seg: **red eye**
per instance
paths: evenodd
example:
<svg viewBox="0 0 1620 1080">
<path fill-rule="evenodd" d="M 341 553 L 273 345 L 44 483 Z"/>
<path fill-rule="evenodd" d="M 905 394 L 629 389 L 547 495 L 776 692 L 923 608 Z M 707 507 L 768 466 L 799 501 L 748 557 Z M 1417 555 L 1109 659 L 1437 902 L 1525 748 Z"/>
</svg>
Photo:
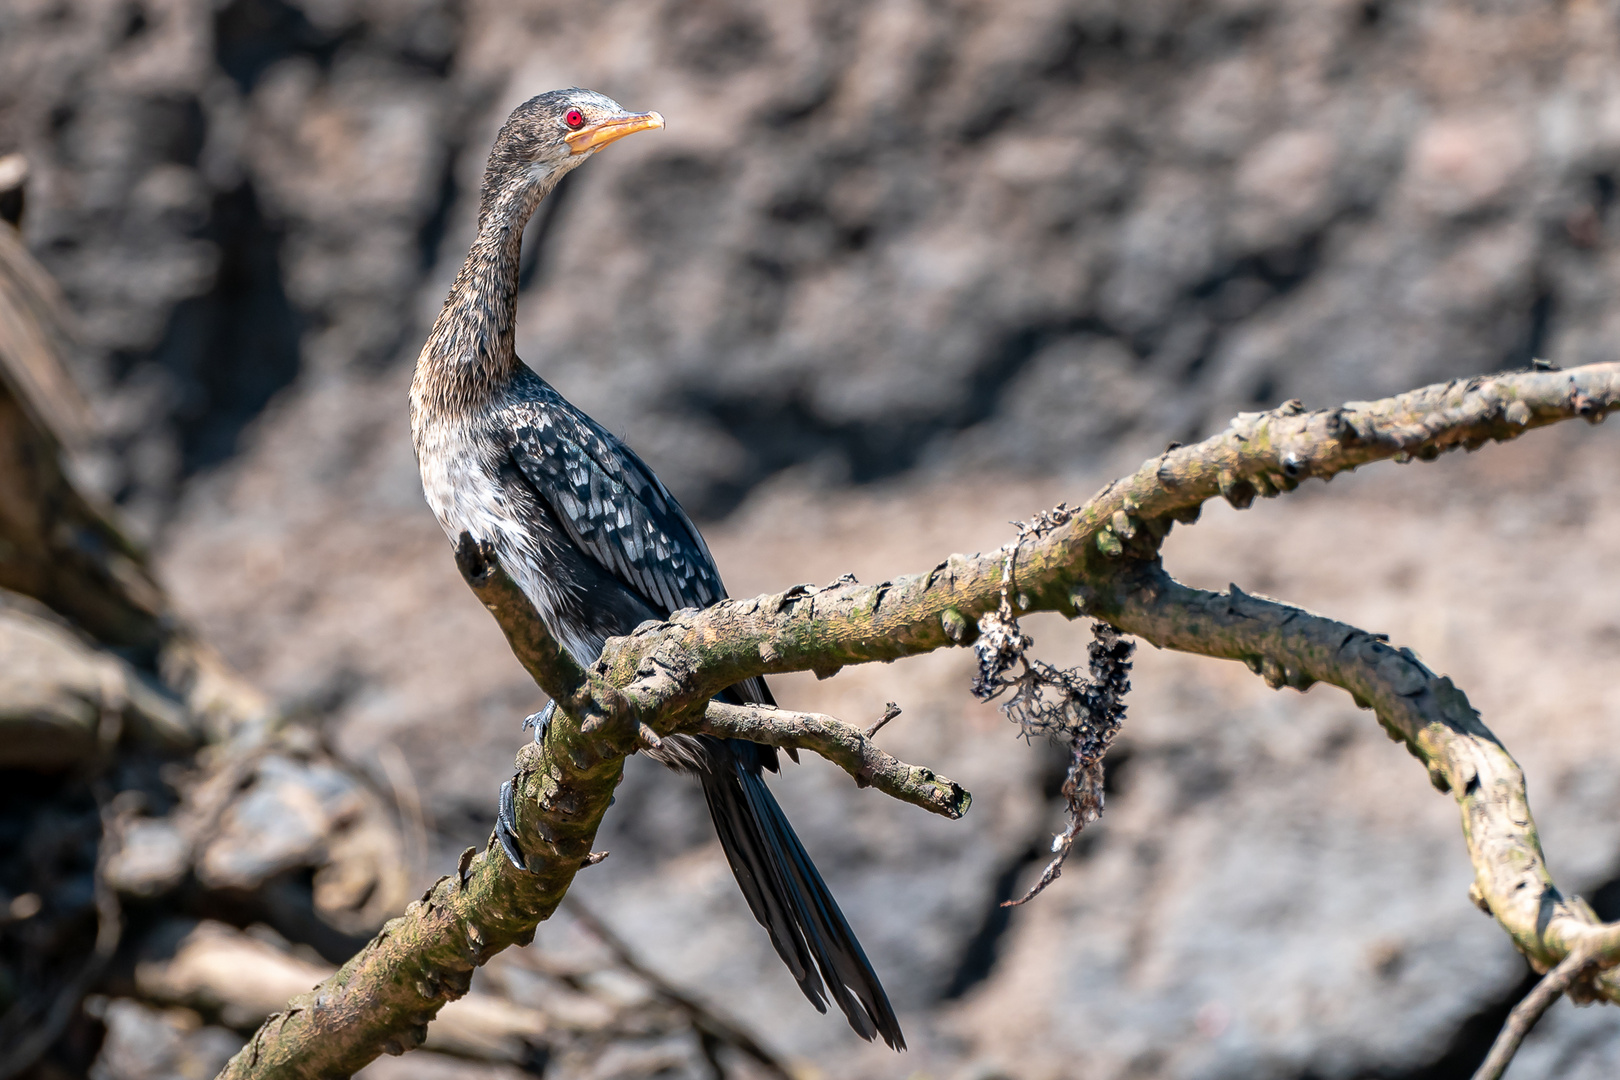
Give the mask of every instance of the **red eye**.
<svg viewBox="0 0 1620 1080">
<path fill-rule="evenodd" d="M 582 112 L 576 108 L 568 110 L 565 116 L 565 123 L 571 129 L 578 129 L 584 124 L 584 118 Z"/>
</svg>

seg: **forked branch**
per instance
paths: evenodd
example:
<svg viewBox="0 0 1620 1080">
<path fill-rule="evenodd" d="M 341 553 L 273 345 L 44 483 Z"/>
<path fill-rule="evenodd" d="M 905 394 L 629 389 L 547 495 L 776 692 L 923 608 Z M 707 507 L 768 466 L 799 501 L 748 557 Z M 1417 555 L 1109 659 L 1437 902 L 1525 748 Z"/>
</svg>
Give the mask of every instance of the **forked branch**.
<svg viewBox="0 0 1620 1080">
<path fill-rule="evenodd" d="M 826 676 L 845 666 L 973 643 L 981 617 L 998 610 L 1008 563 L 1018 568 L 1005 590 L 1012 615 L 1041 611 L 1088 615 L 1169 648 L 1245 661 L 1275 686 L 1329 682 L 1347 689 L 1420 759 L 1436 784 L 1457 797 L 1476 878 L 1473 894 L 1538 968 L 1546 971 L 1580 949 L 1584 975 L 1571 983 L 1570 993 L 1620 1002 L 1620 985 L 1609 968 L 1620 954 L 1620 932 L 1559 892 L 1547 871 L 1517 766 L 1451 682 L 1428 671 L 1410 654 L 1344 624 L 1240 592 L 1208 593 L 1178 585 L 1159 567 L 1159 545 L 1174 523 L 1195 521 L 1202 502 L 1219 495 L 1238 506 L 1381 459 L 1431 459 L 1446 450 L 1513 438 L 1532 428 L 1578 417 L 1596 422 L 1620 405 L 1620 365 L 1604 364 L 1563 371 L 1516 372 L 1432 386 L 1388 399 L 1311 412 L 1294 402 L 1267 413 L 1243 414 L 1221 435 L 1153 458 L 1039 536 L 1017 540 L 1014 550 L 947 558 L 928 572 L 870 586 L 839 582 L 684 611 L 611 642 L 588 672 L 570 661 L 483 547 L 469 538 L 457 553 L 463 575 L 499 621 L 520 661 L 561 708 L 543 746 L 525 746 L 518 756 L 517 823 L 529 873 L 486 850 L 454 877 L 443 878 L 335 975 L 270 1020 L 225 1070 L 231 1078 L 348 1076 L 377 1055 L 417 1046 L 439 1006 L 466 991 L 472 968 L 509 944 L 528 942 L 590 857 L 590 844 L 629 754 L 649 736 L 708 730 L 818 751 L 881 791 L 947 814 L 966 810 L 966 793 L 932 774 L 881 755 L 859 730 L 824 716 L 709 705 L 715 693 L 750 676 L 808 670 Z"/>
</svg>

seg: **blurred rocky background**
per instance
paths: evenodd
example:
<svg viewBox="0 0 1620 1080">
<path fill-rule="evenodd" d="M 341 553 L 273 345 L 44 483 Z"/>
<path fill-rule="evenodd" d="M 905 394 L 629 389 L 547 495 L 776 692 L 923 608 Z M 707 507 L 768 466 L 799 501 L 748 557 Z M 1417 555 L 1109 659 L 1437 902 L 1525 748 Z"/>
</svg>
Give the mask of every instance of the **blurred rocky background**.
<svg viewBox="0 0 1620 1080">
<path fill-rule="evenodd" d="M 437 855 L 410 766 L 392 744 L 380 749 L 375 772 L 333 751 L 319 722 L 269 702 L 216 655 L 154 579 L 147 554 L 124 534 L 113 512 L 63 468 L 85 437 L 86 408 L 62 360 L 69 319 L 56 289 L 8 221 L 0 223 L 0 1077 L 203 1078 L 212 1076 L 265 1018 L 327 975 L 402 907 Z M 479 986 L 436 1020 L 429 1051 L 370 1069 L 368 1075 L 509 1077 L 544 1072 L 644 1076 L 702 1068 L 734 1053 L 777 1077 L 786 1070 L 750 1036 L 638 963 L 628 946 L 586 909 L 572 903 L 562 924 L 581 932 L 501 959 L 480 973 Z M 12 154 L 0 160 L 0 207 L 25 171 Z"/>
<path fill-rule="evenodd" d="M 0 208 L 63 293 L 61 351 L 87 405 L 21 408 L 8 423 L 70 444 L 63 484 L 83 494 L 21 555 L 6 547 L 2 708 L 65 731 L 54 753 L 7 756 L 0 822 L 0 1033 L 11 1039 L 71 998 L 35 1076 L 206 1077 L 287 987 L 310 981 L 486 834 L 535 692 L 458 576 L 420 496 L 403 403 L 412 360 L 469 239 L 485 149 L 510 107 L 541 89 L 586 84 L 670 122 L 593 160 L 544 206 L 527 238 L 519 351 L 562 390 L 635 445 L 703 522 L 736 594 L 856 573 L 874 581 L 1007 540 L 1010 520 L 1091 490 L 1148 454 L 1294 396 L 1315 407 L 1548 357 L 1564 365 L 1615 358 L 1620 332 L 1620 4 L 1595 0 L 838 2 L 715 0 L 10 0 L 0 8 L 0 155 L 18 153 Z M 579 909 L 479 981 L 486 1043 L 452 1042 L 371 1068 L 400 1075 L 683 1076 L 787 1067 L 821 1077 L 1437 1080 L 1468 1076 L 1528 976 L 1499 929 L 1471 909 L 1455 807 L 1340 694 L 1276 695 L 1235 665 L 1143 654 L 1105 818 L 1045 896 L 1009 914 L 1060 820 L 1061 761 L 970 700 L 965 655 L 779 681 L 785 704 L 875 719 L 889 699 L 906 709 L 882 739 L 970 786 L 976 808 L 954 825 L 884 801 L 816 761 L 791 769 L 776 787 L 889 984 L 914 1049 L 898 1062 L 807 1007 L 740 901 L 692 786 L 635 760 L 598 844 L 614 855 L 578 880 Z M 1240 514 L 1216 507 L 1169 544 L 1170 569 L 1197 584 L 1267 592 L 1390 634 L 1458 681 L 1524 765 L 1554 871 L 1609 918 L 1620 917 L 1620 579 L 1620 444 L 1582 425 L 1428 466 L 1386 467 Z M 1606 1078 L 1620 1069 L 1620 1013 L 1558 1005 L 1509 1075 Z M 1040 655 L 1079 656 L 1084 628 L 1032 620 Z M 265 991 L 236 1001 L 207 976 L 253 957 Z M 40 569 L 63 561 L 118 603 L 109 614 Z M 14 380 L 17 400 L 65 401 L 62 390 Z"/>
</svg>

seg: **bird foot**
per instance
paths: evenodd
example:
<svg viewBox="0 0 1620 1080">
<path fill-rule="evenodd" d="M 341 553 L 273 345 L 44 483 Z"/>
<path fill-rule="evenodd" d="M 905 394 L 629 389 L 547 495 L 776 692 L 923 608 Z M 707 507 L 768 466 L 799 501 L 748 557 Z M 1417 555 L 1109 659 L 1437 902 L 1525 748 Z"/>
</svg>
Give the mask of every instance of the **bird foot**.
<svg viewBox="0 0 1620 1080">
<path fill-rule="evenodd" d="M 515 800 L 515 791 L 513 781 L 509 780 L 503 783 L 500 794 L 495 834 L 505 854 L 514 867 L 521 870 L 527 870 L 526 860 L 518 841 L 516 825 Z"/>
<path fill-rule="evenodd" d="M 548 702 L 544 709 L 525 718 L 523 722 L 523 729 L 533 728 L 535 732 L 533 741 L 538 744 L 543 742 L 551 724 L 556 707 L 555 702 Z"/>
</svg>

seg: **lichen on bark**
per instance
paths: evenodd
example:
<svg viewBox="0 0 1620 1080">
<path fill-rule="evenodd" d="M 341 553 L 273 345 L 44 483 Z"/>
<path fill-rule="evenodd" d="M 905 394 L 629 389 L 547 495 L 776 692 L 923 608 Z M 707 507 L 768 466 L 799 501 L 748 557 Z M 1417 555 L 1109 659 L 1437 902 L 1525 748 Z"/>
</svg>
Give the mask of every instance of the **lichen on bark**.
<svg viewBox="0 0 1620 1080">
<path fill-rule="evenodd" d="M 1439 384 L 1379 401 L 1309 412 L 1297 403 L 1239 416 L 1227 430 L 1200 443 L 1168 450 L 1044 529 L 995 553 L 950 556 L 926 572 L 867 586 L 847 580 L 683 611 L 609 642 L 591 669 L 581 670 L 547 633 L 530 606 L 476 538 L 464 537 L 457 560 L 468 583 L 497 619 L 519 660 L 560 707 L 543 744 L 523 747 L 515 777 L 518 833 L 530 866 L 521 871 L 489 848 L 440 881 L 332 977 L 270 1020 L 222 1074 L 233 1078 L 346 1076 L 382 1052 L 400 1053 L 418 1044 L 438 1007 L 466 990 L 472 969 L 502 948 L 528 941 L 592 858 L 591 843 L 628 757 L 644 739 L 686 730 L 739 735 L 820 753 L 877 790 L 952 817 L 968 809 L 967 792 L 924 767 L 906 765 L 877 750 L 864 732 L 827 716 L 710 705 L 715 693 L 749 676 L 839 668 L 973 643 L 983 618 L 1007 604 L 1013 616 L 1038 610 L 1090 616 L 1162 647 L 1245 662 L 1275 688 L 1339 685 L 1409 748 L 1437 787 L 1455 796 L 1476 878 L 1471 893 L 1540 971 L 1578 952 L 1582 967 L 1567 991 L 1579 999 L 1620 1001 L 1620 926 L 1600 924 L 1587 905 L 1558 891 L 1547 869 L 1518 766 L 1450 680 L 1427 670 L 1411 653 L 1354 627 L 1240 590 L 1212 594 L 1176 583 L 1160 565 L 1159 546 L 1175 524 L 1195 521 L 1202 503 L 1219 495 L 1238 507 L 1379 460 L 1430 460 L 1447 450 L 1511 439 L 1535 427 L 1577 417 L 1596 423 L 1620 405 L 1620 363 L 1564 370 L 1516 372 Z M 1017 589 L 1006 588 L 1006 566 L 1016 556 Z"/>
</svg>

